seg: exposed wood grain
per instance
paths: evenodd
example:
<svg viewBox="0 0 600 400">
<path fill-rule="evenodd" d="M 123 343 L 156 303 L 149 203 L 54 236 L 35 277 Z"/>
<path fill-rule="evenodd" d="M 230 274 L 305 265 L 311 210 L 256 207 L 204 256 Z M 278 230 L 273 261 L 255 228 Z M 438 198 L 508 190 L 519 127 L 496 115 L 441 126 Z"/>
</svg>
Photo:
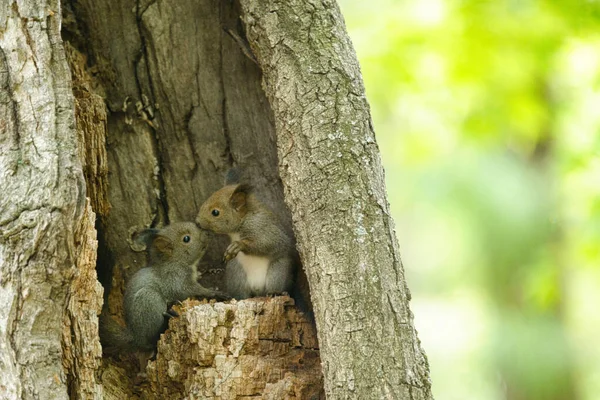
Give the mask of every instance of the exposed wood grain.
<svg viewBox="0 0 600 400">
<path fill-rule="evenodd" d="M 98 337 L 98 318 L 102 305 L 102 287 L 97 279 L 96 272 L 97 241 L 94 225 L 96 217 L 88 201 L 80 227 L 76 233 L 77 240 L 76 263 L 76 272 L 71 286 L 63 324 L 63 363 L 67 376 L 67 381 L 70 397 L 77 399 L 103 399 L 103 390 L 96 376 L 101 361 L 102 351 Z"/>
<path fill-rule="evenodd" d="M 150 397 L 164 399 L 224 399 L 247 398 L 282 399 L 322 399 L 322 377 L 319 366 L 320 362 L 315 333 L 310 324 L 300 316 L 289 297 L 280 296 L 273 298 L 256 298 L 230 304 L 220 303 L 191 306 L 192 302 L 185 303 L 181 318 L 172 319 L 170 329 L 159 341 L 159 355 L 155 361 L 150 362 L 147 371 L 150 382 Z"/>
</svg>

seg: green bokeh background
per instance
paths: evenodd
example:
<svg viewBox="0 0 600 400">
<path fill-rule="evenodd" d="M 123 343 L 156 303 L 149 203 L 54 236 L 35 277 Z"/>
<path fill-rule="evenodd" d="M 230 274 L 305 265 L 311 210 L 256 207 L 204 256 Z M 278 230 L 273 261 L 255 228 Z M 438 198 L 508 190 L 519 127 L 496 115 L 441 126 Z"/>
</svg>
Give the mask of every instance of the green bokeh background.
<svg viewBox="0 0 600 400">
<path fill-rule="evenodd" d="M 600 400 L 600 1 L 466 0 L 339 0 L 361 67 L 386 172 L 387 187 L 409 286 L 413 295 L 412 308 L 418 333 L 429 359 L 436 400 L 473 399 L 547 400 L 558 399 Z"/>
</svg>

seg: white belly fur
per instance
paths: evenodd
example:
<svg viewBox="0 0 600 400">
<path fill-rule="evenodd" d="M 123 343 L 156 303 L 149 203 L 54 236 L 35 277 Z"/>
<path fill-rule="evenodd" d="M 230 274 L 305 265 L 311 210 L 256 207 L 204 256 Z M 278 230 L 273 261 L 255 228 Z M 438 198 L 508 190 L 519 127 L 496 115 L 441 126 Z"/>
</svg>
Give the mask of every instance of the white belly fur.
<svg viewBox="0 0 600 400">
<path fill-rule="evenodd" d="M 269 264 L 268 258 L 264 257 L 248 255 L 240 251 L 237 255 L 236 258 L 246 273 L 249 285 L 252 291 L 260 293 L 265 291 L 266 277 Z M 239 241 L 239 234 L 235 233 L 230 235 L 231 241 Z"/>
<path fill-rule="evenodd" d="M 267 271 L 269 266 L 269 260 L 265 257 L 248 255 L 242 252 L 238 252 L 236 258 L 246 273 L 249 285 L 253 292 L 259 293 L 264 292 L 265 288 Z"/>
</svg>

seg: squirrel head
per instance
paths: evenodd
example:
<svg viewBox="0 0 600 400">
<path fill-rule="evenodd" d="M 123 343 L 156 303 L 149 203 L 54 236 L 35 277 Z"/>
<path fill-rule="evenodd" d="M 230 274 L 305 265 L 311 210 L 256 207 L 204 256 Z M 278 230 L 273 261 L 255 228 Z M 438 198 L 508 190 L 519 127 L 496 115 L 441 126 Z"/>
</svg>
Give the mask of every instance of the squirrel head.
<svg viewBox="0 0 600 400">
<path fill-rule="evenodd" d="M 191 222 L 180 222 L 171 224 L 160 229 L 146 229 L 139 233 L 135 241 L 145 243 L 149 258 L 149 264 L 176 262 L 190 265 L 196 263 L 206 252 L 208 245 L 208 232 L 201 229 L 195 224 Z"/>
<path fill-rule="evenodd" d="M 249 184 L 237 184 L 225 186 L 211 195 L 202 205 L 195 222 L 202 228 L 210 230 L 216 233 L 225 234 L 237 232 L 242 222 L 248 211 L 248 203 L 252 188 Z"/>
</svg>

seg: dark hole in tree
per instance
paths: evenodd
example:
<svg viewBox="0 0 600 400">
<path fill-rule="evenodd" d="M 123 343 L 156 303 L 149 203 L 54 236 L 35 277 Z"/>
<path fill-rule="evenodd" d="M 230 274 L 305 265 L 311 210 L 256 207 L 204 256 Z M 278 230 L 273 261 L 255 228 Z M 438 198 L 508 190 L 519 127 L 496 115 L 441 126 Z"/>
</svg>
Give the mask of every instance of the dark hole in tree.
<svg viewBox="0 0 600 400">
<path fill-rule="evenodd" d="M 124 281 L 145 264 L 144 252 L 136 252 L 131 247 L 131 231 L 148 227 L 163 226 L 173 221 L 193 221 L 202 203 L 214 191 L 222 186 L 225 172 L 232 164 L 242 167 L 252 178 L 260 196 L 270 204 L 279 204 L 275 211 L 291 224 L 288 210 L 283 206 L 282 186 L 277 173 L 278 164 L 272 111 L 261 87 L 261 70 L 233 37 L 245 38 L 239 17 L 239 4 L 230 1 L 196 0 L 159 1 L 68 0 L 63 2 L 63 38 L 73 50 L 69 53 L 76 96 L 94 96 L 106 106 L 106 137 L 94 139 L 106 143 L 106 191 L 91 190 L 98 197 L 92 204 L 109 204 L 109 211 L 96 210 L 99 245 L 97 271 L 112 311 L 119 313 Z M 218 273 L 226 240 L 216 237 L 199 270 L 211 270 L 203 275 L 201 282 L 207 287 L 222 286 L 222 273 Z M 86 173 L 88 191 L 102 184 Z M 78 112 L 81 116 L 89 110 L 81 103 Z"/>
</svg>

